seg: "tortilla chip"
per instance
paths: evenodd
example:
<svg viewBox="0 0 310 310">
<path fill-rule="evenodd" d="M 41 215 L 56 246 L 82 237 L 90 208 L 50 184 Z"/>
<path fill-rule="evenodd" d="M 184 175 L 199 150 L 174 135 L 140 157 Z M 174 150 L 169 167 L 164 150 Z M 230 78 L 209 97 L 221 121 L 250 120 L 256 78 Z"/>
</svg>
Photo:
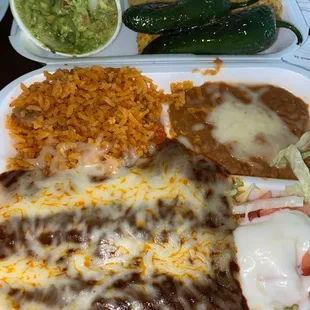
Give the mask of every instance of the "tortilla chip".
<svg viewBox="0 0 310 310">
<path fill-rule="evenodd" d="M 141 33 L 139 33 L 138 32 L 137 37 L 138 53 L 141 54 L 144 48 L 156 38 L 161 35 L 153 35 Z"/>
<path fill-rule="evenodd" d="M 276 17 L 278 18 L 281 16 L 283 7 L 282 4 L 282 0 L 261 0 L 251 6 L 249 7 L 252 7 L 260 5 L 265 5 L 270 6 L 274 9 Z M 246 0 L 229 0 L 233 3 L 243 2 Z"/>
</svg>

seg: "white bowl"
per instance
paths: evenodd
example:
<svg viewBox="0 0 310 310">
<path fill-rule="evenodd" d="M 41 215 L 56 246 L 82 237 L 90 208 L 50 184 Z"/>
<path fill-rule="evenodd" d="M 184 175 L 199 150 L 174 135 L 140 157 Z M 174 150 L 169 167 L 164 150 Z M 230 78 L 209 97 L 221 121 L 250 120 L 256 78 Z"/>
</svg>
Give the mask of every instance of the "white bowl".
<svg viewBox="0 0 310 310">
<path fill-rule="evenodd" d="M 87 53 L 74 55 L 72 54 L 68 54 L 56 51 L 55 54 L 68 57 L 86 57 L 97 53 L 103 50 L 109 46 L 117 37 L 120 31 L 122 24 L 122 9 L 119 0 L 114 0 L 116 4 L 118 17 L 117 24 L 117 26 L 113 35 L 105 44 L 92 51 Z M 27 28 L 26 26 L 21 19 L 15 7 L 15 0 L 10 0 L 10 7 L 14 18 L 16 22 L 19 27 L 35 45 L 47 51 L 51 52 L 51 50 L 47 47 L 35 37 L 32 34 Z"/>
</svg>

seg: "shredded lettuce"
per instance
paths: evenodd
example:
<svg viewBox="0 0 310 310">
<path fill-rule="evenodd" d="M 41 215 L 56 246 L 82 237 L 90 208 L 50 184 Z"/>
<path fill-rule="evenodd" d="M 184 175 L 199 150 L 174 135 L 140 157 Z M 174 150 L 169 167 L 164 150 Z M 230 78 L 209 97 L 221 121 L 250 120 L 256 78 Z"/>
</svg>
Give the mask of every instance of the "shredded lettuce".
<svg viewBox="0 0 310 310">
<path fill-rule="evenodd" d="M 279 193 L 281 197 L 282 196 L 299 196 L 303 197 L 304 196 L 303 191 L 301 187 L 300 183 L 296 183 L 296 184 L 288 186 L 286 186 L 284 190 Z"/>
<path fill-rule="evenodd" d="M 239 188 L 244 186 L 244 182 L 239 178 L 236 178 L 234 183 L 231 189 L 227 194 L 227 198 L 230 203 L 233 204 L 234 204 L 234 199 L 238 192 L 238 190 Z"/>
<path fill-rule="evenodd" d="M 302 158 L 305 159 L 309 157 L 310 157 L 310 151 L 308 151 L 303 153 L 302 154 Z"/>
<path fill-rule="evenodd" d="M 295 145 L 301 154 L 303 159 L 310 157 L 310 132 L 307 132 L 303 134 L 299 140 Z M 284 154 L 287 149 L 286 147 L 285 149 L 281 150 L 273 161 L 272 166 L 276 166 L 279 168 L 283 168 L 286 166 L 286 162 Z"/>
<path fill-rule="evenodd" d="M 250 198 L 251 193 L 255 190 L 257 190 L 261 192 L 262 195 L 262 190 L 254 183 L 248 187 L 246 191 L 237 196 L 235 200 L 239 203 L 243 203 L 247 202 Z"/>
<path fill-rule="evenodd" d="M 310 132 L 305 132 L 307 133 L 304 133 L 296 144 L 296 146 L 299 150 L 300 151 L 302 152 L 309 151 L 310 145 Z"/>
<path fill-rule="evenodd" d="M 303 158 L 302 153 L 306 151 L 310 144 L 310 132 L 306 132 L 295 145 L 291 145 L 284 149 L 280 151 L 274 160 L 272 166 L 279 168 L 284 168 L 289 161 L 293 172 L 295 176 L 296 176 L 300 183 L 301 188 L 303 192 L 303 196 L 305 197 L 306 202 L 310 202 L 310 173 L 309 169 L 305 163 Z"/>
<path fill-rule="evenodd" d="M 231 190 L 227 193 L 227 197 L 231 203 L 232 205 L 236 205 L 236 203 L 244 203 L 250 200 L 252 195 L 254 191 L 257 191 L 258 196 L 262 196 L 263 192 L 255 183 L 251 184 L 245 191 L 241 192 L 240 193 L 240 188 L 244 187 L 244 183 L 242 179 L 236 178 Z"/>
<path fill-rule="evenodd" d="M 243 180 L 239 179 L 241 178 L 236 178 L 235 181 L 235 183 L 234 183 L 232 188 L 235 189 L 239 189 L 239 188 L 244 186 L 244 184 Z"/>
</svg>

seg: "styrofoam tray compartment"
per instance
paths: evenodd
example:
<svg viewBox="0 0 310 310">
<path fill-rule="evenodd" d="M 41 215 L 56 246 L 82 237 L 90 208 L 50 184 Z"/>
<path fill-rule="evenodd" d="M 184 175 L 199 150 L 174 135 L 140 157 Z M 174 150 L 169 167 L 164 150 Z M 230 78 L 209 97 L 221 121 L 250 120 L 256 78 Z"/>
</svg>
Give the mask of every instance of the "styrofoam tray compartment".
<svg viewBox="0 0 310 310">
<path fill-rule="evenodd" d="M 25 57 L 39 62 L 48 64 L 73 63 L 86 63 L 90 61 L 99 62 L 109 62 L 116 58 L 122 63 L 131 64 L 138 61 L 146 62 L 155 61 L 160 62 L 169 60 L 170 61 L 183 62 L 184 58 L 188 61 L 197 61 L 210 59 L 213 57 L 207 56 L 183 55 L 138 55 L 136 39 L 136 33 L 130 30 L 123 25 L 117 39 L 106 49 L 99 53 L 86 58 L 81 58 L 77 60 L 76 58 L 68 58 L 51 53 L 40 48 L 33 44 L 14 22 L 13 23 L 9 39 L 14 49 L 20 54 Z M 283 56 L 292 52 L 298 48 L 296 37 L 292 32 L 286 29 L 280 29 L 278 38 L 274 45 L 269 49 L 257 55 L 245 56 L 222 56 L 221 59 L 226 60 L 243 60 L 281 59 Z M 297 3 L 296 0 L 282 0 L 283 4 L 283 12 L 281 18 L 292 23 L 302 32 L 304 39 L 306 39 L 308 32 L 308 28 Z M 123 11 L 128 7 L 127 0 L 120 0 Z"/>
<path fill-rule="evenodd" d="M 274 64 L 263 62 L 259 64 L 247 64 L 225 63 L 218 74 L 214 76 L 204 75 L 198 72 L 193 73 L 194 68 L 204 70 L 208 68 L 212 68 L 212 64 L 208 63 L 190 64 L 192 63 L 180 65 L 175 63 L 168 66 L 158 66 L 154 64 L 135 66 L 147 76 L 151 78 L 158 86 L 166 92 L 170 92 L 170 83 L 188 80 L 193 81 L 194 85 L 198 86 L 207 81 L 224 81 L 228 83 L 265 84 L 270 84 L 284 88 L 291 92 L 302 99 L 309 104 L 310 102 L 310 72 L 297 67 L 279 62 Z M 25 75 L 19 78 L 0 91 L 0 139 L 1 143 L 0 154 L 0 173 L 5 171 L 6 162 L 8 158 L 14 156 L 15 152 L 8 131 L 5 127 L 5 120 L 7 115 L 11 113 L 10 102 L 21 94 L 20 84 L 22 83 L 28 86 L 35 82 L 39 82 L 44 80 L 43 71 L 53 72 L 60 67 L 56 66 L 48 66 Z M 276 180 L 263 178 L 241 177 L 244 182 L 244 189 L 254 183 L 264 191 L 271 190 L 275 196 L 288 185 L 291 185 L 298 181 Z M 63 66 L 63 68 L 69 69 L 73 66 Z M 120 68 L 120 64 L 111 66 Z"/>
</svg>

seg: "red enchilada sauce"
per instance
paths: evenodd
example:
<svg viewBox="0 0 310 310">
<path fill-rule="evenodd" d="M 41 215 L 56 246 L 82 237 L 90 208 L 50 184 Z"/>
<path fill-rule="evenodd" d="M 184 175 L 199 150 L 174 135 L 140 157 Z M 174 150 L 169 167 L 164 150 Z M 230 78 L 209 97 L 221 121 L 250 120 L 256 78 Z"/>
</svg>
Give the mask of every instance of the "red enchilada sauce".
<svg viewBox="0 0 310 310">
<path fill-rule="evenodd" d="M 169 113 L 175 138 L 195 152 L 200 154 L 225 168 L 229 173 L 243 175 L 278 178 L 295 178 L 289 166 L 281 170 L 272 166 L 272 160 L 281 149 L 297 142 L 299 138 L 306 130 L 309 119 L 308 107 L 303 101 L 284 89 L 269 85 L 247 86 L 239 84 L 231 85 L 221 83 L 206 83 L 199 87 L 195 87 L 185 92 L 185 103 L 181 105 L 171 105 Z"/>
</svg>

